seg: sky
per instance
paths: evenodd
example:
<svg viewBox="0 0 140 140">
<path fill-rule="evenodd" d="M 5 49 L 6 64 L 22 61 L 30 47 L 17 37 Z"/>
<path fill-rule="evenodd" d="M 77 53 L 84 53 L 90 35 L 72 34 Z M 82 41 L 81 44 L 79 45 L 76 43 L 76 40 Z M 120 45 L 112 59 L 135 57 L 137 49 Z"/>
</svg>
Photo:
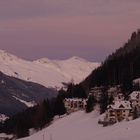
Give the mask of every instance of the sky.
<svg viewBox="0 0 140 140">
<path fill-rule="evenodd" d="M 74 56 L 78 56 L 87 59 L 91 61 L 96 61 L 100 62 L 104 60 L 107 56 L 116 49 L 123 46 L 123 44 L 127 41 L 131 34 L 133 32 L 140 28 L 140 0 L 0 0 L 0 49 L 5 50 L 18 56 L 30 60 L 34 60 L 39 58 L 46 57 L 52 59 L 65 59 Z"/>
</svg>

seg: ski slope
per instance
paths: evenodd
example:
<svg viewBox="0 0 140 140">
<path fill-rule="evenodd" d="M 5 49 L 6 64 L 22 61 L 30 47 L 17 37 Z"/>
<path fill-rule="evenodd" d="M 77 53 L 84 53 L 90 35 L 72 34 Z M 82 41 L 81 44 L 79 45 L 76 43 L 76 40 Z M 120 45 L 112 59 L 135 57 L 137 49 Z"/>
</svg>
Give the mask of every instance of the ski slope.
<svg viewBox="0 0 140 140">
<path fill-rule="evenodd" d="M 114 125 L 106 127 L 102 127 L 104 126 L 98 124 L 98 119 L 102 116 L 99 116 L 97 112 L 93 112 L 89 114 L 84 113 L 86 112 L 79 111 L 63 118 L 61 118 L 53 122 L 53 124 L 47 128 L 44 129 L 28 137 L 19 140 L 140 140 L 140 131 L 139 133 L 140 127 L 140 119 L 135 120 L 127 122 L 124 122 L 118 123 Z"/>
<path fill-rule="evenodd" d="M 92 70 L 93 70 L 99 66 L 101 64 L 97 63 L 89 62 L 81 58 L 77 57 L 73 57 L 66 60 L 51 60 L 47 58 L 43 58 L 35 61 L 30 61 L 24 60 L 2 50 L 0 50 L 0 71 L 10 76 L 16 77 L 23 80 L 35 82 L 43 85 L 47 87 L 62 87 L 62 82 L 69 82 L 74 81 L 72 82 L 78 83 L 80 82 L 90 74 Z"/>
</svg>

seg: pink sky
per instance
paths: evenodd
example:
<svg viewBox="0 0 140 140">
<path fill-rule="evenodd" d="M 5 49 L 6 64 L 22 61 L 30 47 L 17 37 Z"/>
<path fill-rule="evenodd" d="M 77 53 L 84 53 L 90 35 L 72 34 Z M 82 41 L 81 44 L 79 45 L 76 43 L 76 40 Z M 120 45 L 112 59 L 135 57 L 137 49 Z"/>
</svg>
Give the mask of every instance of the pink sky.
<svg viewBox="0 0 140 140">
<path fill-rule="evenodd" d="M 127 40 L 133 31 L 136 31 L 140 26 L 140 0 L 74 0 L 1 0 L 0 3 L 0 49 L 3 49 L 22 57 L 28 59 L 36 59 L 41 57 L 45 57 L 57 59 L 64 59 L 75 55 L 94 61 L 103 61 L 107 55 L 113 51 L 117 48 L 122 46 Z"/>
</svg>

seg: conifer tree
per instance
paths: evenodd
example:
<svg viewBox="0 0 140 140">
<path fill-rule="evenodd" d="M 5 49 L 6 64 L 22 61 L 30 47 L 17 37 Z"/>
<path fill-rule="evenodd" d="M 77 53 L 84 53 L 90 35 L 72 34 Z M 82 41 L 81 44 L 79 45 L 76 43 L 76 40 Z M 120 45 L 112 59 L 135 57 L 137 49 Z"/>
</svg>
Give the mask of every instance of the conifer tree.
<svg viewBox="0 0 140 140">
<path fill-rule="evenodd" d="M 138 112 L 137 107 L 135 107 L 133 113 L 133 120 L 138 118 L 139 116 L 138 117 Z"/>
<path fill-rule="evenodd" d="M 94 97 L 90 95 L 88 98 L 87 103 L 86 109 L 86 113 L 88 113 L 92 111 L 95 103 Z"/>
<path fill-rule="evenodd" d="M 60 115 L 58 116 L 65 114 L 66 113 L 66 109 L 64 104 L 64 100 L 65 96 L 63 92 L 63 91 L 60 90 L 55 102 L 54 109 L 54 115 Z"/>
</svg>

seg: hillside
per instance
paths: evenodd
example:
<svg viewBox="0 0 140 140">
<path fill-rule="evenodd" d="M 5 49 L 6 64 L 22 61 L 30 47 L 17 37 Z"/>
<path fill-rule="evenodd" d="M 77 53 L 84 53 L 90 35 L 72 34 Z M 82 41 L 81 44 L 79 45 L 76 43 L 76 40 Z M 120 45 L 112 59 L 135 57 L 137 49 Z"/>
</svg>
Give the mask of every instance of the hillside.
<svg viewBox="0 0 140 140">
<path fill-rule="evenodd" d="M 22 110 L 32 106 L 37 103 L 44 100 L 45 99 L 50 99 L 57 96 L 57 91 L 53 89 L 47 88 L 43 86 L 36 83 L 30 82 L 29 82 L 12 77 L 6 75 L 0 72 L 0 114 L 6 114 L 4 115 L 10 116 L 22 111 Z"/>
<path fill-rule="evenodd" d="M 126 91 L 131 89 L 132 83 L 133 80 L 139 78 L 140 76 L 140 62 L 139 64 L 140 56 L 140 31 L 139 31 L 132 33 L 131 37 L 123 46 L 107 57 L 107 59 L 103 62 L 101 66 L 94 70 L 93 71 L 82 83 L 86 89 L 90 89 L 92 87 L 96 86 L 121 85 Z"/>
<path fill-rule="evenodd" d="M 1 50 L 0 53 L 0 71 L 10 76 L 11 76 L 28 81 L 32 81 L 33 82 L 38 83 L 47 87 L 60 87 L 62 86 L 62 82 L 69 82 L 73 80 L 73 82 L 78 83 L 85 79 L 85 77 L 89 75 L 93 69 L 97 68 L 99 65 L 99 63 L 89 62 L 81 58 L 77 57 L 73 57 L 66 60 L 51 60 L 47 58 L 43 58 L 35 61 L 28 61 L 24 60 L 6 52 Z"/>
<path fill-rule="evenodd" d="M 140 135 L 139 131 L 140 127 L 139 122 L 140 124 L 140 119 L 134 120 L 134 121 L 118 123 L 112 126 L 104 127 L 98 124 L 98 119 L 102 116 L 98 116 L 98 114 L 97 112 L 93 112 L 89 114 L 85 114 L 84 112 L 80 111 L 70 115 L 55 121 L 54 121 L 52 125 L 33 135 L 29 137 L 21 139 L 19 140 L 89 140 L 93 139 L 98 140 L 130 140 L 134 139 L 135 140 L 139 140 Z"/>
</svg>

